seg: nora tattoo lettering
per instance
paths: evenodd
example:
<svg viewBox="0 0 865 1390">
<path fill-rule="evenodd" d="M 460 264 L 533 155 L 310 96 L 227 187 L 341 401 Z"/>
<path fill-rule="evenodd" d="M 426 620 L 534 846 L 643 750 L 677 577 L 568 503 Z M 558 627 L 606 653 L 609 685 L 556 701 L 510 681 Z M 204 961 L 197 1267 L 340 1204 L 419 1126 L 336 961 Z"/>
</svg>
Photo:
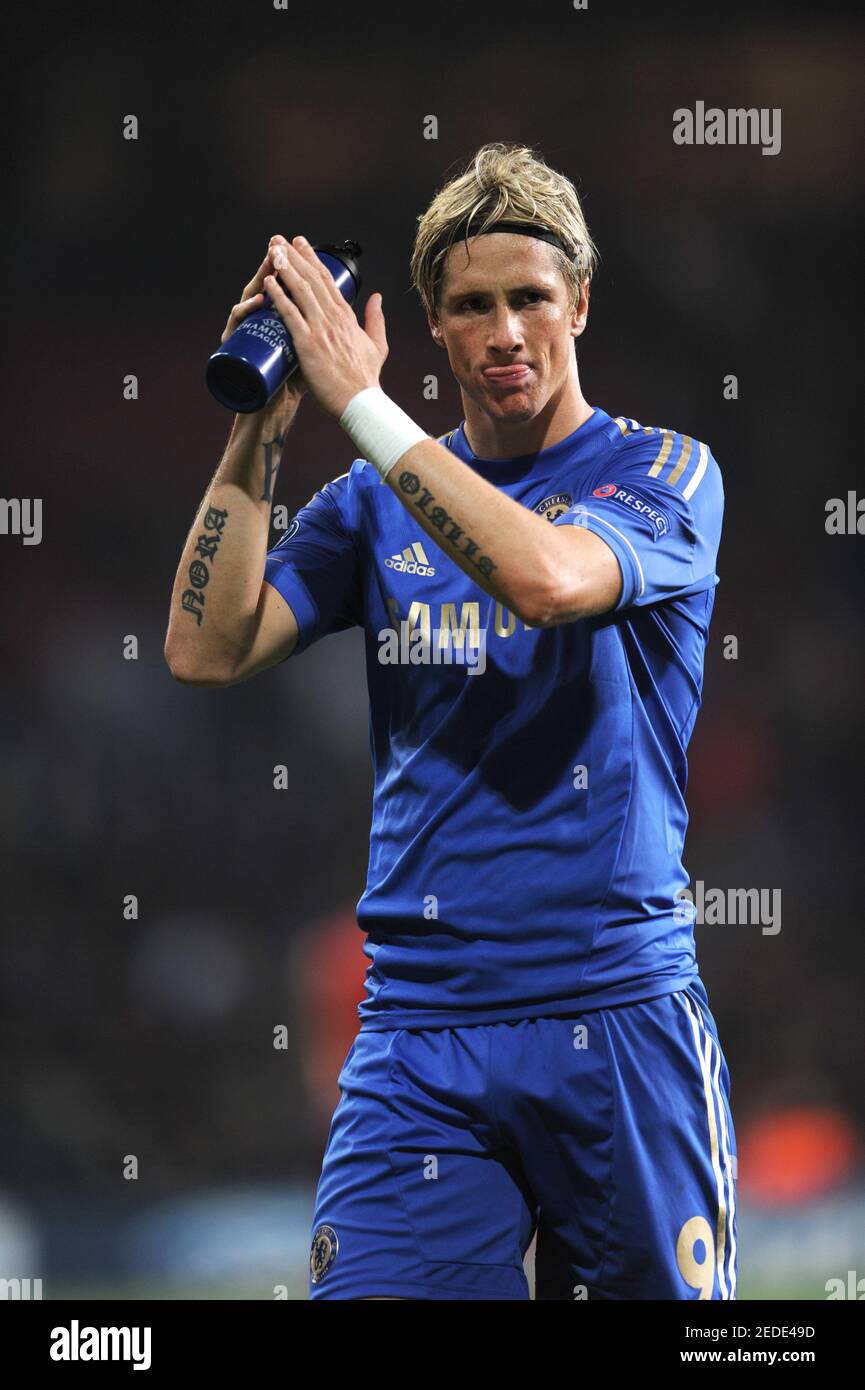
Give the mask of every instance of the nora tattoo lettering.
<svg viewBox="0 0 865 1390">
<path fill-rule="evenodd" d="M 406 470 L 399 474 L 397 481 L 400 491 L 412 499 L 413 506 L 424 515 L 451 545 L 456 550 L 470 560 L 480 573 L 489 578 L 496 566 L 490 557 L 479 552 L 479 547 L 448 512 L 439 505 L 432 505 L 436 500 L 416 474 Z"/>
<path fill-rule="evenodd" d="M 194 553 L 199 557 L 190 563 L 188 571 L 190 587 L 184 590 L 181 596 L 182 609 L 194 615 L 198 626 L 202 624 L 205 599 L 203 591 L 210 579 L 210 572 L 205 561 L 213 561 L 220 543 L 228 514 L 228 510 L 209 506 L 205 514 L 203 523 L 204 532 L 197 537 Z"/>
</svg>

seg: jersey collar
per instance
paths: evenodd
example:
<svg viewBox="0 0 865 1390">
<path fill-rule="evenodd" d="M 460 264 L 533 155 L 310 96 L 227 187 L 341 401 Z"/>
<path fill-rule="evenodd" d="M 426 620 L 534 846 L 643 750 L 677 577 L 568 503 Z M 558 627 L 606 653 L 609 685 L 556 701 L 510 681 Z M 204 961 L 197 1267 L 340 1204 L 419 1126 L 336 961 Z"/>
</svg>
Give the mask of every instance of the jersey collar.
<svg viewBox="0 0 865 1390">
<path fill-rule="evenodd" d="M 597 436 L 612 420 L 601 407 L 594 407 L 592 415 L 576 430 L 555 444 L 536 453 L 508 459 L 485 459 L 475 455 L 470 448 L 465 433 L 465 419 L 446 441 L 448 448 L 487 480 L 499 484 L 514 482 L 532 475 L 545 476 L 554 474 L 565 461 L 571 466 L 582 461 L 597 445 Z"/>
</svg>

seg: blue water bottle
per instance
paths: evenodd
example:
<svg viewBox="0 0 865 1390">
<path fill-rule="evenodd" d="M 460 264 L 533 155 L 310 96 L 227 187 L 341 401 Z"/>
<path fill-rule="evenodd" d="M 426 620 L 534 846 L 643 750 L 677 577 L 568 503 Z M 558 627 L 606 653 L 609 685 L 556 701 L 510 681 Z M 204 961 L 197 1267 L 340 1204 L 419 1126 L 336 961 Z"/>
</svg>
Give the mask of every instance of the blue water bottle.
<svg viewBox="0 0 865 1390">
<path fill-rule="evenodd" d="M 249 315 L 209 359 L 206 370 L 206 382 L 211 393 L 221 404 L 238 413 L 253 413 L 263 408 L 299 364 L 291 337 L 269 298 L 266 294 L 263 306 Z M 345 241 L 342 245 L 324 244 L 312 247 L 315 253 L 332 275 L 339 291 L 350 305 L 354 302 L 360 289 L 361 279 L 357 264 L 362 249 L 355 241 Z"/>
</svg>

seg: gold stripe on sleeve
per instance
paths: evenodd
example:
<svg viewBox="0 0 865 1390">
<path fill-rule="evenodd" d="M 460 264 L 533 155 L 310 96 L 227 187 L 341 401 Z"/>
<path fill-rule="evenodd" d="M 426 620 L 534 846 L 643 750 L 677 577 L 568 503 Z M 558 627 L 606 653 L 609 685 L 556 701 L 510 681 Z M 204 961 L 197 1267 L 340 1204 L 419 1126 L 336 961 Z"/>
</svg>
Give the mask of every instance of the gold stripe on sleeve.
<svg viewBox="0 0 865 1390">
<path fill-rule="evenodd" d="M 614 422 L 619 428 L 623 438 L 633 434 L 641 432 L 649 434 L 653 432 L 654 427 L 644 427 L 637 421 L 632 418 L 626 417 L 615 417 Z"/>
<path fill-rule="evenodd" d="M 662 447 L 648 471 L 648 476 L 653 477 L 657 477 L 661 472 L 669 457 L 673 444 L 675 436 L 672 431 L 664 431 Z"/>
<path fill-rule="evenodd" d="M 693 444 L 692 438 L 688 436 L 683 436 L 683 440 L 682 447 L 679 459 L 668 477 L 667 481 L 670 486 L 675 486 L 682 474 L 689 461 L 691 455 Z"/>
</svg>

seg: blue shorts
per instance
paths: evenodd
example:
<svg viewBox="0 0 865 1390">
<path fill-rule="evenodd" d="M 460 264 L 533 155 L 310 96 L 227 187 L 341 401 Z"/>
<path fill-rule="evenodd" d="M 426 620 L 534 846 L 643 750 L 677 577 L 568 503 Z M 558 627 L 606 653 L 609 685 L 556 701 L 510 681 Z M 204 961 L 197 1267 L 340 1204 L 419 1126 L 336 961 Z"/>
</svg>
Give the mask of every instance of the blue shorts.
<svg viewBox="0 0 865 1390">
<path fill-rule="evenodd" d="M 571 1015 L 459 1027 L 359 1032 L 338 1078 L 342 1095 L 333 1117 L 316 1198 L 310 1266 L 310 1297 L 348 1299 L 377 1295 L 425 1299 L 525 1300 L 531 1296 L 522 1261 L 536 1232 L 535 1293 L 536 1299 L 731 1299 L 736 1297 L 735 1138 L 729 1102 L 729 1075 L 702 983 L 697 977 L 686 989 L 646 1001 Z"/>
</svg>

